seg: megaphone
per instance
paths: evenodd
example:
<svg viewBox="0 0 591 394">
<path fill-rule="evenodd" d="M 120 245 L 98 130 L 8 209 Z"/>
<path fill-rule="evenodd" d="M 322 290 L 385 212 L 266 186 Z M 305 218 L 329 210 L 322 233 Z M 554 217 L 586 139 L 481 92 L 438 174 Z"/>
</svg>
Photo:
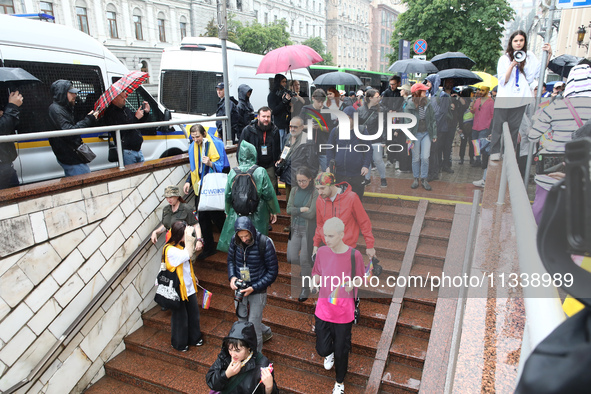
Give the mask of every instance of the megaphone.
<svg viewBox="0 0 591 394">
<path fill-rule="evenodd" d="M 514 52 L 513 56 L 515 61 L 519 63 L 524 61 L 526 58 L 526 52 L 519 50 L 521 51 L 518 51 Z"/>
</svg>

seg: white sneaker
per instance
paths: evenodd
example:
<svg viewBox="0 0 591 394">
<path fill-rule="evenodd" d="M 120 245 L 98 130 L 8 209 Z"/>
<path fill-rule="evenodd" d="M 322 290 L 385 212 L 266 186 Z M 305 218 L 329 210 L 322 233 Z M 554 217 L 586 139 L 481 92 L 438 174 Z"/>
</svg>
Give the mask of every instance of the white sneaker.
<svg viewBox="0 0 591 394">
<path fill-rule="evenodd" d="M 481 187 L 485 187 L 485 180 L 481 179 L 482 180 L 479 180 L 472 182 L 474 186 Z"/>
<path fill-rule="evenodd" d="M 324 367 L 326 370 L 330 370 L 334 365 L 334 353 L 333 353 L 324 358 Z"/>
<path fill-rule="evenodd" d="M 344 384 L 342 383 L 335 382 L 335 385 L 333 389 L 332 394 L 344 394 Z"/>
<path fill-rule="evenodd" d="M 501 154 L 499 153 L 494 153 L 496 154 L 491 154 L 490 156 L 490 160 L 495 161 L 499 161 L 501 157 Z"/>
</svg>

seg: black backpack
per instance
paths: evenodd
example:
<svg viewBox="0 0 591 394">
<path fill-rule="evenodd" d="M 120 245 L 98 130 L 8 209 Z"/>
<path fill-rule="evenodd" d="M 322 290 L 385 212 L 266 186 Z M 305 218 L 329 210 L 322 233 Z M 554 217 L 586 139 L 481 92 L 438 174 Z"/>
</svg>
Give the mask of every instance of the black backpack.
<svg viewBox="0 0 591 394">
<path fill-rule="evenodd" d="M 236 175 L 233 181 L 231 189 L 232 199 L 232 205 L 237 214 L 241 216 L 247 216 L 253 214 L 257 209 L 259 202 L 259 197 L 255 181 L 253 175 L 254 171 L 259 167 L 257 165 L 253 165 L 246 173 L 241 171 L 238 167 L 234 168 Z"/>
</svg>

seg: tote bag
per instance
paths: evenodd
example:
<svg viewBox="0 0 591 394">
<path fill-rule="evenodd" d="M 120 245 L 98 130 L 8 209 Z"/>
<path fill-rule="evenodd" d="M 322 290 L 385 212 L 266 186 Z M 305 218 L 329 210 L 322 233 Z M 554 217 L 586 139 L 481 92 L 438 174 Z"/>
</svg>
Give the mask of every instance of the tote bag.
<svg viewBox="0 0 591 394">
<path fill-rule="evenodd" d="M 224 211 L 225 207 L 225 191 L 228 174 L 212 172 L 205 175 L 202 181 L 198 211 Z"/>
</svg>

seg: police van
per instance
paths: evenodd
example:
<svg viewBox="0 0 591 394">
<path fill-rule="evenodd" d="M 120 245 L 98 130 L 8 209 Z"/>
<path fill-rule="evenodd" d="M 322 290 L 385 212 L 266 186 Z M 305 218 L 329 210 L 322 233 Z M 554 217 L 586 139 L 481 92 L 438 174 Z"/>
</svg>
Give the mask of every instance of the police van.
<svg viewBox="0 0 591 394">
<path fill-rule="evenodd" d="M 165 48 L 162 55 L 159 91 L 159 101 L 173 112 L 173 119 L 188 114 L 210 116 L 215 114 L 219 100 L 215 88 L 218 83 L 223 82 L 223 74 L 221 40 L 211 37 L 185 37 L 179 46 Z M 247 84 L 253 89 L 250 100 L 255 112 L 260 108 L 267 105 L 267 97 L 273 85 L 274 74 L 255 74 L 263 56 L 256 54 L 243 52 L 237 44 L 227 41 L 227 55 L 229 88 L 225 89 L 226 96 L 231 96 L 239 101 L 238 88 L 241 84 Z M 307 69 L 298 69 L 284 74 L 289 82 L 292 78 L 300 81 L 301 89 L 308 98 L 312 79 Z M 209 127 L 209 132 L 215 131 L 215 122 L 203 123 Z"/>
<path fill-rule="evenodd" d="M 81 119 L 92 110 L 95 102 L 110 85 L 128 73 L 128 69 L 106 48 L 92 37 L 72 27 L 0 14 L 0 57 L 3 67 L 18 67 L 24 69 L 39 79 L 41 83 L 26 84 L 18 87 L 24 98 L 23 104 L 20 108 L 20 121 L 16 130 L 18 134 L 52 130 L 48 117 L 48 109 L 53 100 L 49 90 L 54 80 L 63 79 L 72 81 L 74 87 L 80 90 L 75 107 L 76 121 Z M 21 183 L 30 183 L 63 176 L 64 172 L 52 151 L 47 139 L 32 139 L 16 143 L 18 155 L 14 165 Z M 183 153 L 188 150 L 188 138 L 179 126 L 172 128 L 155 128 L 141 129 L 144 136 L 142 151 L 146 161 Z M 83 139 L 97 156 L 89 165 L 92 171 L 118 166 L 107 160 L 109 139 L 108 133 L 84 134 Z M 140 87 L 128 96 L 128 106 L 134 111 L 146 100 L 151 106 L 147 122 L 170 120 L 170 112 L 153 98 L 144 88 Z M 4 109 L 8 96 L 6 88 L 0 82 L 0 109 Z"/>
</svg>

